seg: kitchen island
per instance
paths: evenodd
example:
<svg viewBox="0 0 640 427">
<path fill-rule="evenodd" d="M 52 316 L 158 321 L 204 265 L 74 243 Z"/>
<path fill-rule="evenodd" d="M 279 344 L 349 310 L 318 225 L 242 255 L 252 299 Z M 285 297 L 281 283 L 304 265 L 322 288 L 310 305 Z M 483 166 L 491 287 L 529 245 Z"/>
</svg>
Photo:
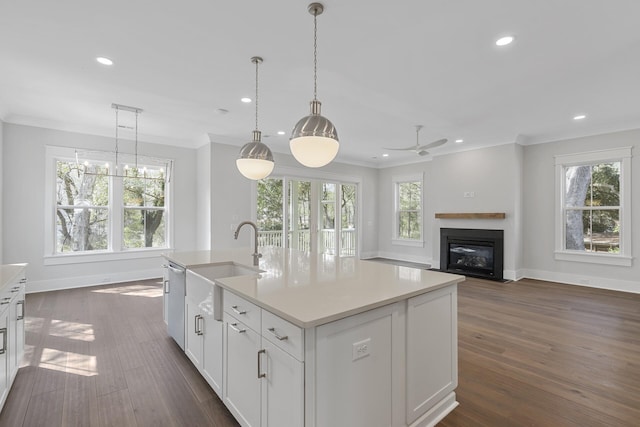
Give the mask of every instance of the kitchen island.
<svg viewBox="0 0 640 427">
<path fill-rule="evenodd" d="M 165 257 L 187 269 L 185 307 L 185 352 L 239 422 L 245 426 L 432 426 L 457 406 L 454 391 L 457 385 L 457 284 L 465 279 L 461 276 L 361 260 L 275 248 L 263 248 L 259 266 L 253 268 L 250 249 L 166 253 Z"/>
</svg>

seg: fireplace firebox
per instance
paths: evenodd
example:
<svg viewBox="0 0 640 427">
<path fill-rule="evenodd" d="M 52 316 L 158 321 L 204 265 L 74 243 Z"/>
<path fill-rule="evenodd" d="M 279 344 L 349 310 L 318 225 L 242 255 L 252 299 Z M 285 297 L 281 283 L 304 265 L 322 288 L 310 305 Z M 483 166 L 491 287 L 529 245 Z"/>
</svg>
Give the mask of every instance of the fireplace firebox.
<svg viewBox="0 0 640 427">
<path fill-rule="evenodd" d="M 503 280 L 504 230 L 465 229 L 441 228 L 440 239 L 440 270 L 447 272 L 494 280 Z"/>
</svg>

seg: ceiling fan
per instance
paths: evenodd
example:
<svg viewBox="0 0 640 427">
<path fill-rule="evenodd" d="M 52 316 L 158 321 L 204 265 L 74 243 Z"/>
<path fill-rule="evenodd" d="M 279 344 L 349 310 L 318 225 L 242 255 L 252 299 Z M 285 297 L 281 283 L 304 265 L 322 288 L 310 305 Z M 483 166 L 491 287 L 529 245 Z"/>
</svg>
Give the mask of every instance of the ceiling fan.
<svg viewBox="0 0 640 427">
<path fill-rule="evenodd" d="M 425 156 L 425 155 L 429 154 L 427 149 L 434 148 L 442 145 L 448 142 L 446 138 L 435 141 L 425 145 L 420 146 L 419 141 L 419 133 L 423 126 L 421 125 L 416 125 L 416 142 L 415 146 L 404 148 L 384 148 L 389 150 L 406 151 L 412 151 L 416 153 L 421 156 Z"/>
</svg>

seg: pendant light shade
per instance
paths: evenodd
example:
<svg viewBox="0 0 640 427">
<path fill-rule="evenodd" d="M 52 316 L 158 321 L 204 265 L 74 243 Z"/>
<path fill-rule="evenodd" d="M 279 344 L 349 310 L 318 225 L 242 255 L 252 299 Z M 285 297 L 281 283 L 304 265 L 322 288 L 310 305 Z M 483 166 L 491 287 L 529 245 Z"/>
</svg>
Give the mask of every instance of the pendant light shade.
<svg viewBox="0 0 640 427">
<path fill-rule="evenodd" d="M 308 10 L 314 17 L 314 98 L 311 102 L 311 114 L 299 120 L 293 130 L 290 140 L 290 149 L 296 160 L 305 166 L 310 167 L 319 167 L 324 166 L 331 162 L 337 155 L 339 148 L 339 143 L 337 131 L 329 119 L 321 115 L 321 103 L 317 99 L 317 16 L 322 14 L 324 8 L 322 4 L 318 3 L 313 3 L 309 5 Z"/>
<path fill-rule="evenodd" d="M 263 179 L 270 175 L 273 170 L 275 165 L 272 153 L 268 146 L 261 142 L 261 133 L 258 129 L 258 65 L 264 60 L 259 57 L 252 57 L 251 60 L 256 66 L 256 95 L 255 99 L 256 111 L 256 128 L 253 132 L 253 140 L 242 147 L 240 151 L 240 156 L 236 161 L 236 165 L 241 174 L 247 178 L 253 180 L 258 180 Z"/>
</svg>

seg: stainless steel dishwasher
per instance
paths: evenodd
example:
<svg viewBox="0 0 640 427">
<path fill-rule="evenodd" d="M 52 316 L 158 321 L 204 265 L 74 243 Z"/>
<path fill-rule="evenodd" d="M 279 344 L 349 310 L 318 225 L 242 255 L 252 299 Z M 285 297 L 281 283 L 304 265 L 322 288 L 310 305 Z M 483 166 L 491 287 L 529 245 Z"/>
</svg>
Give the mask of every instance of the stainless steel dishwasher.
<svg viewBox="0 0 640 427">
<path fill-rule="evenodd" d="M 169 282 L 166 290 L 168 301 L 167 328 L 169 334 L 176 342 L 183 351 L 184 349 L 184 313 L 185 303 L 186 279 L 185 268 L 169 261 L 168 267 L 169 273 Z"/>
</svg>

